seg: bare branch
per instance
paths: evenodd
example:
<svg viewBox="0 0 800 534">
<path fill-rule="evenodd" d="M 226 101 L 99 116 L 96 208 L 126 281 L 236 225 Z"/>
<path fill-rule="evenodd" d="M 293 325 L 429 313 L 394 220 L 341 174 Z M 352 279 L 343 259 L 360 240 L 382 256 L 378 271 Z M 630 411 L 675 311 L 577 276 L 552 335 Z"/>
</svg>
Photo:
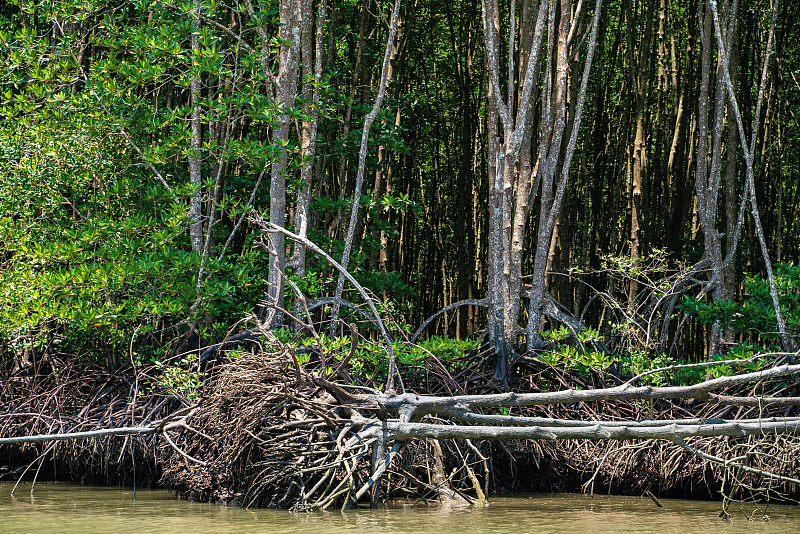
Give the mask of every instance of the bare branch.
<svg viewBox="0 0 800 534">
<path fill-rule="evenodd" d="M 44 442 L 68 440 L 77 440 L 90 438 L 116 436 L 141 435 L 155 434 L 160 429 L 157 427 L 151 427 L 124 427 L 69 433 L 49 434 L 45 434 L 30 436 L 18 436 L 14 437 L 0 438 L 0 445 L 7 445 L 21 443 L 27 443 Z"/>
<path fill-rule="evenodd" d="M 546 427 L 476 426 L 442 425 L 423 423 L 403 423 L 395 421 L 384 422 L 384 428 L 393 439 L 404 440 L 415 438 L 496 440 L 494 439 L 531 439 L 554 440 L 582 439 L 591 440 L 634 440 L 656 439 L 673 441 L 690 437 L 733 436 L 740 437 L 786 433 L 800 434 L 800 420 L 793 421 L 742 423 L 734 421 L 722 424 L 704 424 L 636 426 L 610 426 L 601 422 L 585 427 Z"/>
<path fill-rule="evenodd" d="M 426 327 L 433 321 L 441 315 L 451 310 L 461 306 L 471 305 L 475 306 L 488 307 L 487 299 L 466 299 L 451 304 L 441 309 L 422 323 L 422 324 L 414 333 L 410 340 L 411 343 L 415 343 Z"/>
<path fill-rule="evenodd" d="M 735 461 L 724 459 L 704 452 L 690 446 L 680 439 L 676 439 L 674 442 L 685 449 L 702 458 L 715 463 L 728 467 L 735 467 L 750 473 L 756 474 L 780 481 L 796 484 L 800 484 L 800 480 L 788 477 L 778 475 L 765 471 L 747 466 Z"/>
<path fill-rule="evenodd" d="M 384 339 L 389 360 L 389 369 L 386 387 L 387 391 L 393 390 L 393 379 L 394 375 L 397 371 L 392 341 L 391 337 L 378 312 L 373 300 L 366 291 L 345 268 L 315 244 L 311 241 L 276 225 L 270 222 L 267 222 L 260 218 L 253 218 L 254 222 L 270 232 L 278 232 L 283 234 L 291 240 L 301 243 L 309 249 L 323 257 L 327 261 L 347 279 L 356 289 L 362 296 L 370 308 L 380 329 Z"/>
</svg>

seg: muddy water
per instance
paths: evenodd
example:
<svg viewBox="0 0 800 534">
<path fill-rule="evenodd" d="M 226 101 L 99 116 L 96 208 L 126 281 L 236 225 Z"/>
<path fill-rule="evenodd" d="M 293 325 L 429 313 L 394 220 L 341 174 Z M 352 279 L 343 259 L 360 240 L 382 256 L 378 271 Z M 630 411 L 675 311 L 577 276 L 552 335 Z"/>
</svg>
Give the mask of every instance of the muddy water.
<svg viewBox="0 0 800 534">
<path fill-rule="evenodd" d="M 238 508 L 181 501 L 162 491 L 136 491 L 135 499 L 132 490 L 48 484 L 37 484 L 32 495 L 29 486 L 21 485 L 12 497 L 12 484 L 0 483 L 0 534 L 63 533 L 161 533 L 176 534 L 181 532 L 226 534 L 235 533 L 421 533 L 447 534 L 486 533 L 542 533 L 565 534 L 594 533 L 649 533 L 672 534 L 709 533 L 767 533 L 800 534 L 800 507 L 771 506 L 766 510 L 771 519 L 767 522 L 749 522 L 741 514 L 728 523 L 718 518 L 720 503 L 673 500 L 662 500 L 664 508 L 659 508 L 648 498 L 597 497 L 592 498 L 578 495 L 539 495 L 497 498 L 487 507 L 459 509 L 403 505 L 375 510 L 297 514 L 274 510 L 246 510 Z"/>
</svg>

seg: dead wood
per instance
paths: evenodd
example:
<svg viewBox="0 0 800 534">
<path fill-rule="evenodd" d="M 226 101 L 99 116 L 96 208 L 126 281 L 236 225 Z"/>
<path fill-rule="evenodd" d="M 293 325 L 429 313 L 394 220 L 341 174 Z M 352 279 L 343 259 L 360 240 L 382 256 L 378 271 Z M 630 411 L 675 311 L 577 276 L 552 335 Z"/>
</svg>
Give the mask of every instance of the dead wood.
<svg viewBox="0 0 800 534">
<path fill-rule="evenodd" d="M 360 501 L 403 496 L 418 500 L 482 502 L 490 486 L 548 490 L 605 487 L 628 493 L 650 491 L 661 496 L 690 487 L 714 497 L 721 481 L 737 475 L 736 491 L 796 493 L 799 417 L 793 414 L 798 401 L 791 386 L 799 366 L 784 365 L 680 387 L 634 386 L 635 380 L 613 388 L 576 389 L 577 378 L 558 368 L 530 367 L 518 379 L 515 392 L 496 391 L 500 384 L 491 380 L 492 351 L 476 352 L 456 377 L 435 367 L 404 369 L 407 394 L 368 392 L 337 381 L 341 363 L 331 375 L 316 375 L 299 365 L 291 349 L 263 331 L 260 349 L 242 357 L 221 356 L 225 363 L 210 375 L 196 404 L 179 407 L 174 399 L 132 390 L 146 373 L 129 382 L 122 378 L 100 374 L 90 388 L 77 372 L 66 373 L 54 389 L 13 378 L 16 391 L 0 390 L 0 466 L 10 451 L 28 450 L 31 474 L 41 468 L 46 458 L 90 462 L 109 473 L 109 465 L 146 464 L 149 450 L 162 485 L 192 499 L 304 510 L 351 507 Z M 540 383 L 561 383 L 563 390 L 543 392 L 536 389 Z M 536 481 L 533 486 L 518 486 L 523 479 Z M 121 462 L 132 451 L 131 462 Z"/>
</svg>

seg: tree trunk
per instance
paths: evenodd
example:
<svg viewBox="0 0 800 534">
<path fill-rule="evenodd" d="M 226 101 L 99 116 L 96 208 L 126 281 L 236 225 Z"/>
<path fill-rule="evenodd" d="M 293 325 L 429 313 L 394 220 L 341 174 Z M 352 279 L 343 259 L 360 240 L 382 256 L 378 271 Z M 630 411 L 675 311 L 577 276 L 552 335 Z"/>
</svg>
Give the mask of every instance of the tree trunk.
<svg viewBox="0 0 800 534">
<path fill-rule="evenodd" d="M 320 0 L 316 21 L 316 30 L 314 35 L 313 0 L 302 0 L 301 43 L 301 57 L 303 68 L 303 82 L 304 114 L 306 118 L 302 123 L 300 135 L 301 153 L 304 161 L 301 170 L 301 186 L 298 195 L 294 221 L 295 232 L 302 237 L 307 237 L 310 213 L 311 187 L 315 162 L 320 98 L 320 86 L 323 70 L 322 58 L 326 8 L 326 0 Z M 303 277 L 306 272 L 306 257 L 304 244 L 296 243 L 293 255 L 287 266 L 292 268 L 294 274 Z M 312 38 L 315 34 L 314 51 L 312 53 Z"/>
<path fill-rule="evenodd" d="M 281 21 L 280 36 L 284 43 L 280 48 L 279 56 L 280 60 L 278 74 L 276 78 L 276 98 L 284 108 L 291 108 L 294 104 L 296 94 L 299 52 L 301 40 L 301 27 L 302 11 L 300 0 L 280 0 L 280 15 Z M 271 169 L 269 221 L 283 229 L 286 222 L 286 178 L 288 155 L 286 148 L 291 123 L 287 109 L 278 116 L 277 123 L 272 132 L 272 144 L 280 148 L 277 162 L 273 163 Z M 285 267 L 285 243 L 283 234 L 271 233 L 269 237 L 273 252 L 270 256 L 270 267 L 268 277 L 268 295 L 269 301 L 279 306 L 283 303 Z"/>
<path fill-rule="evenodd" d="M 202 186 L 202 125 L 201 110 L 197 102 L 201 99 L 202 83 L 201 76 L 199 75 L 192 79 L 190 86 L 192 111 L 191 112 L 191 154 L 189 158 L 189 166 L 190 182 L 194 188 L 190 197 L 190 239 L 193 252 L 200 254 L 203 248 Z M 199 0 L 194 0 L 193 6 L 194 10 L 192 22 L 194 27 L 191 37 L 192 61 L 193 66 L 197 66 L 200 52 L 199 34 L 200 30 L 200 12 L 201 8 Z"/>
<path fill-rule="evenodd" d="M 389 77 L 389 69 L 394 49 L 394 42 L 399 24 L 401 0 L 395 0 L 384 55 L 377 95 L 372 109 L 365 119 L 362 133 L 353 203 L 346 237 L 343 250 L 341 264 L 346 271 L 348 267 L 353 241 L 358 220 L 359 207 L 364 178 L 368 148 L 369 131 L 381 107 Z M 330 328 L 331 336 L 335 336 L 338 325 L 338 317 L 340 306 L 340 301 L 344 286 L 345 277 L 342 273 L 338 279 L 335 299 L 331 315 L 331 323 Z M 393 378 L 390 374 L 388 385 L 392 383 Z"/>
</svg>

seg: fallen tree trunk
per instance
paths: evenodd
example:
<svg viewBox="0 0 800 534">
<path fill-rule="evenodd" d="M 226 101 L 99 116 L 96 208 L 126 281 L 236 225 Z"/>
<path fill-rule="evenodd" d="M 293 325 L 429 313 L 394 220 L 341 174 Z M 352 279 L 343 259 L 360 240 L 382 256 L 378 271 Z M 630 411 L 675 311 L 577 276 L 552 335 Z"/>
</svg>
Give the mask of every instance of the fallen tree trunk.
<svg viewBox="0 0 800 534">
<path fill-rule="evenodd" d="M 558 391 L 534 393 L 520 393 L 512 392 L 489 395 L 468 395 L 444 397 L 386 393 L 381 395 L 346 395 L 341 399 L 355 406 L 389 409 L 404 413 L 410 412 L 417 415 L 448 414 L 452 409 L 466 410 L 476 408 L 503 408 L 529 406 L 563 404 L 599 401 L 675 399 L 693 399 L 735 404 L 738 398 L 729 396 L 714 396 L 713 392 L 725 388 L 763 380 L 800 374 L 800 365 L 783 365 L 755 372 L 738 375 L 724 376 L 693 385 L 660 387 L 632 385 L 634 379 L 616 387 L 584 390 L 569 389 Z M 781 404 L 800 405 L 800 397 L 749 397 L 770 405 Z M 320 384 L 334 391 L 340 391 L 336 386 L 322 379 L 317 379 Z"/>
<path fill-rule="evenodd" d="M 657 439 L 673 441 L 690 437 L 720 437 L 725 436 L 742 437 L 754 435 L 785 434 L 800 434 L 800 417 L 773 418 L 742 420 L 690 420 L 697 422 L 668 421 L 577 421 L 516 416 L 484 416 L 480 414 L 460 414 L 453 412 L 455 418 L 480 422 L 497 422 L 502 417 L 510 426 L 480 426 L 446 425 L 404 422 L 393 420 L 366 420 L 352 429 L 364 428 L 359 435 L 360 440 L 375 438 L 380 435 L 388 442 L 416 438 L 490 440 L 496 439 L 593 440 L 650 440 Z M 147 435 L 174 429 L 181 425 L 176 424 L 168 426 L 121 427 L 80 432 L 0 438 L 0 445 L 135 435 Z"/>
<path fill-rule="evenodd" d="M 579 426 L 560 427 L 555 424 L 547 426 L 480 426 L 446 425 L 419 423 L 404 423 L 397 421 L 382 422 L 379 429 L 363 434 L 369 436 L 382 432 L 391 440 L 406 440 L 416 438 L 490 440 L 498 439 L 591 440 L 651 440 L 656 439 L 673 441 L 690 437 L 718 437 L 725 436 L 742 437 L 754 435 L 787 434 L 800 434 L 800 418 L 788 418 L 784 420 L 754 421 L 748 422 L 730 421 L 694 424 L 673 424 L 649 425 L 645 422 L 631 422 L 627 424 L 610 426 L 601 422 Z"/>
</svg>

